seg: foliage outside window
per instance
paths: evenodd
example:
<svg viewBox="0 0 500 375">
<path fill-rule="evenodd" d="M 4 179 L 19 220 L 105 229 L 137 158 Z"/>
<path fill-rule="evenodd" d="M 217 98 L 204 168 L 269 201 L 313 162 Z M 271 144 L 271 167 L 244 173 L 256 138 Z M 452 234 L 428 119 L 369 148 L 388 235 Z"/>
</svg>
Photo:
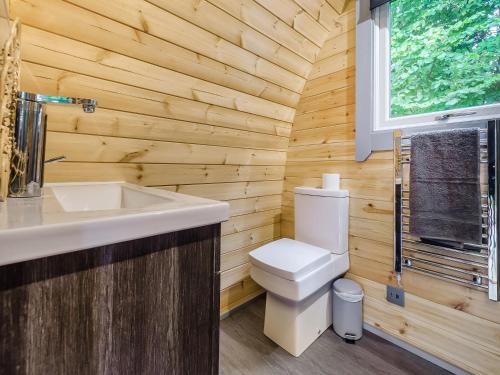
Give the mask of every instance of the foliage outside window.
<svg viewBox="0 0 500 375">
<path fill-rule="evenodd" d="M 499 69 L 500 51 L 499 16 L 500 0 L 396 0 L 391 3 L 390 10 L 391 86 L 391 117 L 409 115 L 497 103 L 500 99 L 500 82 Z"/>
</svg>

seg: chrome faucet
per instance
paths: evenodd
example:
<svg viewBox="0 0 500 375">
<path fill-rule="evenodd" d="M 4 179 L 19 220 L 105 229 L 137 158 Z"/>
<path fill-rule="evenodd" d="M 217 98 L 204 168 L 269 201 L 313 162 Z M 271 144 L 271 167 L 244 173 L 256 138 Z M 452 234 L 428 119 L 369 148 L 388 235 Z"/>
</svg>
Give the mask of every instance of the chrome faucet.
<svg viewBox="0 0 500 375">
<path fill-rule="evenodd" d="M 60 156 L 44 161 L 46 138 L 46 126 L 47 120 L 46 103 L 81 105 L 85 113 L 94 113 L 97 105 L 96 99 L 75 98 L 59 96 L 53 96 L 23 92 L 19 92 L 17 96 L 17 102 L 16 119 L 14 135 L 14 144 L 12 156 L 11 171 L 9 190 L 9 197 L 40 197 L 43 184 L 43 178 L 44 164 L 52 163 L 64 160 L 65 156 Z"/>
</svg>

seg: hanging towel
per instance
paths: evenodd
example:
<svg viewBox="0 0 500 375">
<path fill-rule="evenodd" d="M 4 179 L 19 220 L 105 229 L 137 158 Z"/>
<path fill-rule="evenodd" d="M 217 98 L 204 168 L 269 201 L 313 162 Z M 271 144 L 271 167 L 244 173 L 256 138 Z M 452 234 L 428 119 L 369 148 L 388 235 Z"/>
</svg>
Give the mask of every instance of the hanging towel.
<svg viewBox="0 0 500 375">
<path fill-rule="evenodd" d="M 480 132 L 478 128 L 437 131 L 416 134 L 411 137 L 410 186 L 410 218 L 409 227 L 411 235 L 421 237 L 460 242 L 481 243 L 482 234 L 480 175 Z"/>
</svg>

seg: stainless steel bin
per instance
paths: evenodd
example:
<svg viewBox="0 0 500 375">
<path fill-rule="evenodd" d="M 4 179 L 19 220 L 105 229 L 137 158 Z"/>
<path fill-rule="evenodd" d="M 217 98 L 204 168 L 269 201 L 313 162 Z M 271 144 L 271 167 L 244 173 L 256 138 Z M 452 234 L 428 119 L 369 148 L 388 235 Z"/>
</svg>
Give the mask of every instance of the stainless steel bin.
<svg viewBox="0 0 500 375">
<path fill-rule="evenodd" d="M 362 309 L 362 303 L 364 295 L 362 288 L 359 284 L 351 280 L 342 278 L 337 280 L 333 284 L 333 328 L 336 333 L 348 342 L 354 342 L 354 340 L 359 340 L 362 336 L 362 326 L 363 322 Z"/>
</svg>

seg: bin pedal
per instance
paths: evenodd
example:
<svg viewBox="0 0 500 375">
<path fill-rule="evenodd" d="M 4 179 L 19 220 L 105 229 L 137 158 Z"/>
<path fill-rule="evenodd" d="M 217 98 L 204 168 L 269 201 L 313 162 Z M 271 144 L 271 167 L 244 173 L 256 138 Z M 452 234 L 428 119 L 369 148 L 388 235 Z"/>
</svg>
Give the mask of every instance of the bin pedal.
<svg viewBox="0 0 500 375">
<path fill-rule="evenodd" d="M 345 343 L 350 344 L 355 344 L 356 340 L 355 339 L 356 336 L 354 334 L 346 333 L 344 339 Z"/>
</svg>

